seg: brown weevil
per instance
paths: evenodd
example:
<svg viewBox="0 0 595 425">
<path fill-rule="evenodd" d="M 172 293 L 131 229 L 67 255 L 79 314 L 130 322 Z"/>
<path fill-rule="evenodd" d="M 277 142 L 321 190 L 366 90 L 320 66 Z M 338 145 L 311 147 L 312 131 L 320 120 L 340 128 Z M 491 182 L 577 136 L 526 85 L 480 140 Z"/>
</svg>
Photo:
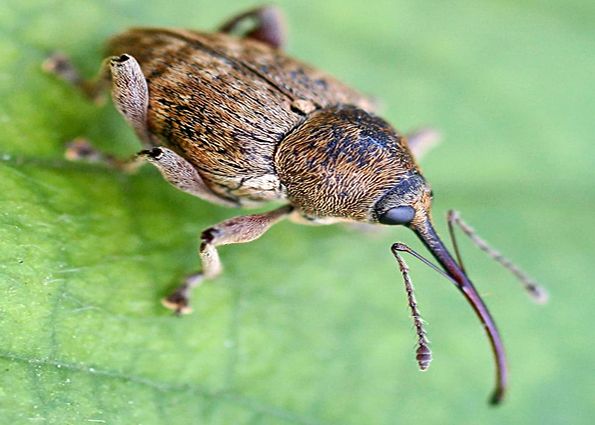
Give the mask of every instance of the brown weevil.
<svg viewBox="0 0 595 425">
<path fill-rule="evenodd" d="M 189 276 L 177 290 L 164 300 L 164 305 L 178 313 L 188 313 L 190 291 L 205 280 L 214 278 L 223 271 L 216 247 L 226 244 L 243 243 L 255 240 L 281 219 L 291 218 L 299 222 L 322 224 L 348 222 L 406 226 L 416 234 L 442 267 L 436 266 L 404 244 L 396 243 L 391 249 L 401 269 L 418 339 L 417 359 L 420 369 L 426 370 L 431 360 L 431 354 L 406 264 L 399 253 L 408 252 L 432 267 L 451 281 L 467 299 L 487 332 L 496 363 L 496 387 L 490 401 L 497 403 L 503 399 L 507 383 L 506 359 L 500 336 L 490 313 L 466 273 L 455 242 L 456 261 L 435 232 L 430 216 L 432 192 L 416 161 L 434 137 L 432 132 L 424 131 L 404 137 L 375 114 L 375 102 L 328 75 L 285 55 L 281 50 L 285 37 L 280 12 L 275 7 L 263 7 L 242 14 L 224 23 L 214 34 L 187 30 L 135 28 L 116 36 L 108 43 L 108 56 L 96 80 L 84 82 L 65 56 L 55 55 L 46 61 L 45 68 L 79 87 L 92 99 L 110 83 L 113 102 L 141 140 L 145 148 L 129 161 L 122 161 L 94 150 L 87 142 L 80 140 L 70 145 L 66 155 L 72 159 L 104 160 L 121 169 L 132 170 L 145 161 L 157 167 L 165 179 L 177 188 L 210 202 L 232 207 L 248 207 L 272 201 L 284 201 L 284 205 L 269 212 L 232 218 L 202 231 L 199 251 L 203 271 Z M 545 294 L 538 285 L 483 241 L 452 211 L 448 218 L 449 229 L 454 243 L 453 225 L 457 224 L 481 248 L 514 273 L 537 300 L 544 300 Z"/>
</svg>

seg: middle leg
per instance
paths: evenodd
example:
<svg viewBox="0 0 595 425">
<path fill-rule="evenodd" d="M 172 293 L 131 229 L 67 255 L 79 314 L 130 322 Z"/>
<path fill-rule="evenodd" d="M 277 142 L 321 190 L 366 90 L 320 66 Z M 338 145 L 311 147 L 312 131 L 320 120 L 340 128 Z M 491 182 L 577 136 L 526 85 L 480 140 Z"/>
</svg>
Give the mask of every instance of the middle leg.
<svg viewBox="0 0 595 425">
<path fill-rule="evenodd" d="M 267 213 L 251 215 L 233 218 L 222 222 L 202 232 L 199 253 L 202 266 L 201 271 L 190 276 L 170 295 L 162 301 L 163 305 L 178 314 L 191 313 L 189 305 L 191 291 L 205 280 L 214 278 L 221 274 L 222 266 L 216 246 L 249 242 L 257 239 L 263 235 L 272 225 L 285 218 L 293 211 L 293 206 L 286 205 Z"/>
<path fill-rule="evenodd" d="M 266 6 L 253 9 L 232 18 L 219 27 L 218 31 L 225 33 L 232 33 L 240 29 L 248 20 L 254 20 L 254 28 L 245 34 L 245 37 L 257 40 L 266 44 L 274 48 L 283 48 L 286 39 L 285 30 L 285 25 L 281 11 L 276 6 Z"/>
</svg>

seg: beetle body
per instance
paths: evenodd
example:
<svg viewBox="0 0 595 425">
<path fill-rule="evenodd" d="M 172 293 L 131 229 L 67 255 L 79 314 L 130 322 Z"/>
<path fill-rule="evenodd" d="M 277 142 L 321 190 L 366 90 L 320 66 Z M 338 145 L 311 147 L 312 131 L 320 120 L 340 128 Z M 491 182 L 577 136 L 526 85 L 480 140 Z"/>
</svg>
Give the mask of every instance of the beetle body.
<svg viewBox="0 0 595 425">
<path fill-rule="evenodd" d="M 225 200 L 245 207 L 266 201 L 287 199 L 310 220 L 356 219 L 367 220 L 372 217 L 369 204 L 397 181 L 398 175 L 414 167 L 414 161 L 401 137 L 384 121 L 371 115 L 373 105 L 370 100 L 328 75 L 289 57 L 279 50 L 259 41 L 220 33 L 211 34 L 177 30 L 134 29 L 115 37 L 109 44 L 109 54 L 116 56 L 127 53 L 137 60 L 147 81 L 149 96 L 147 123 L 149 131 L 156 139 L 155 145 L 165 145 L 190 162 L 197 170 L 211 191 Z M 408 156 L 406 163 L 398 159 Z"/>
<path fill-rule="evenodd" d="M 279 12 L 273 7 L 252 10 L 233 18 L 213 33 L 166 29 L 132 29 L 113 38 L 108 45 L 109 58 L 105 62 L 99 79 L 93 84 L 83 81 L 64 57 L 52 57 L 45 66 L 93 96 L 111 80 L 112 98 L 116 107 L 133 128 L 145 147 L 132 161 L 124 163 L 94 151 L 88 144 L 72 145 L 68 152 L 70 158 L 102 158 L 121 168 L 132 169 L 142 161 L 152 163 L 173 186 L 210 202 L 236 207 L 258 205 L 271 201 L 282 201 L 286 204 L 268 213 L 248 215 L 226 220 L 202 232 L 199 253 L 203 270 L 188 277 L 178 289 L 164 300 L 164 304 L 178 313 L 189 312 L 190 291 L 205 280 L 215 278 L 223 271 L 216 246 L 253 241 L 261 236 L 275 223 L 284 218 L 323 224 L 344 221 L 405 226 L 413 230 L 442 267 L 440 271 L 459 289 L 472 306 L 488 335 L 496 362 L 496 388 L 492 400 L 497 403 L 502 399 L 506 387 L 507 371 L 503 345 L 491 315 L 459 262 L 452 257 L 434 230 L 430 215 L 432 193 L 416 162 L 423 149 L 424 133 L 405 138 L 374 113 L 374 102 L 325 73 L 289 57 L 282 52 L 283 34 Z M 398 255 L 399 251 L 413 252 L 403 244 L 394 244 L 392 248 L 402 272 L 418 338 L 417 360 L 422 371 L 428 368 L 431 356 L 406 265 Z M 241 35 L 233 35 L 245 20 L 255 20 L 254 29 Z M 453 215 L 451 224 L 461 219 Z M 527 287 L 537 288 L 527 279 Z"/>
</svg>

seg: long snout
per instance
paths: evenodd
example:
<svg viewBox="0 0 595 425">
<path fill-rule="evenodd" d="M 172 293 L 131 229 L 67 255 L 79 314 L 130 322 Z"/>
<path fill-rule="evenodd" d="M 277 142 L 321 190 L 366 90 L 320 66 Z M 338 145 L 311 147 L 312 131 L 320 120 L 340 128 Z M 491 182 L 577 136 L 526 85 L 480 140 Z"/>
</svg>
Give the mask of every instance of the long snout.
<svg viewBox="0 0 595 425">
<path fill-rule="evenodd" d="M 473 284 L 454 259 L 446 248 L 434 229 L 429 216 L 425 220 L 417 221 L 409 226 L 417 235 L 440 264 L 446 273 L 457 287 L 463 294 L 476 313 L 487 333 L 495 359 L 496 367 L 496 386 L 494 391 L 490 400 L 491 404 L 498 404 L 503 400 L 507 385 L 507 366 L 506 357 L 502 341 L 495 323 L 489 311 Z"/>
</svg>

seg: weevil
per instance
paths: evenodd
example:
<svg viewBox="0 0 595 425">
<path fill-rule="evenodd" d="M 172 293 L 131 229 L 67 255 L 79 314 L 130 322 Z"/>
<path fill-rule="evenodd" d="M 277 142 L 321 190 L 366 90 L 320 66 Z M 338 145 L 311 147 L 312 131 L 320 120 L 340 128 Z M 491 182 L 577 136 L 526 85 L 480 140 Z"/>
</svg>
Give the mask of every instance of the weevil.
<svg viewBox="0 0 595 425">
<path fill-rule="evenodd" d="M 175 29 L 134 28 L 114 37 L 108 42 L 108 55 L 96 80 L 84 81 L 65 55 L 54 55 L 46 61 L 45 68 L 77 86 L 93 99 L 109 84 L 114 105 L 134 130 L 144 147 L 133 159 L 123 161 L 101 153 L 84 141 L 72 143 L 67 151 L 68 158 L 103 160 L 121 169 L 132 170 L 145 161 L 153 164 L 168 182 L 179 189 L 209 202 L 231 207 L 251 207 L 274 201 L 284 204 L 267 213 L 247 215 L 226 220 L 203 231 L 200 237 L 199 253 L 202 269 L 186 278 L 180 287 L 164 300 L 164 305 L 178 313 L 188 313 L 191 289 L 221 274 L 222 268 L 217 249 L 221 245 L 250 242 L 260 237 L 274 224 L 287 217 L 301 223 L 322 224 L 345 222 L 405 226 L 412 230 L 435 258 L 441 267 L 435 265 L 404 244 L 396 243 L 391 247 L 402 273 L 418 339 L 417 360 L 421 370 L 428 369 L 431 353 L 406 263 L 398 253 L 408 252 L 444 275 L 460 290 L 472 307 L 486 331 L 495 359 L 497 384 L 490 401 L 495 404 L 503 399 L 507 385 L 507 363 L 502 342 L 493 318 L 465 271 L 456 243 L 454 259 L 434 229 L 430 213 L 433 194 L 416 161 L 434 138 L 430 130 L 404 136 L 375 113 L 375 102 L 332 77 L 283 53 L 285 34 L 282 16 L 276 7 L 263 7 L 249 11 L 229 20 L 212 33 Z M 457 223 L 472 241 L 515 274 L 536 299 L 543 300 L 545 294 L 538 285 L 479 237 L 452 211 L 447 218 L 451 237 L 454 243 L 453 225 Z"/>
</svg>

